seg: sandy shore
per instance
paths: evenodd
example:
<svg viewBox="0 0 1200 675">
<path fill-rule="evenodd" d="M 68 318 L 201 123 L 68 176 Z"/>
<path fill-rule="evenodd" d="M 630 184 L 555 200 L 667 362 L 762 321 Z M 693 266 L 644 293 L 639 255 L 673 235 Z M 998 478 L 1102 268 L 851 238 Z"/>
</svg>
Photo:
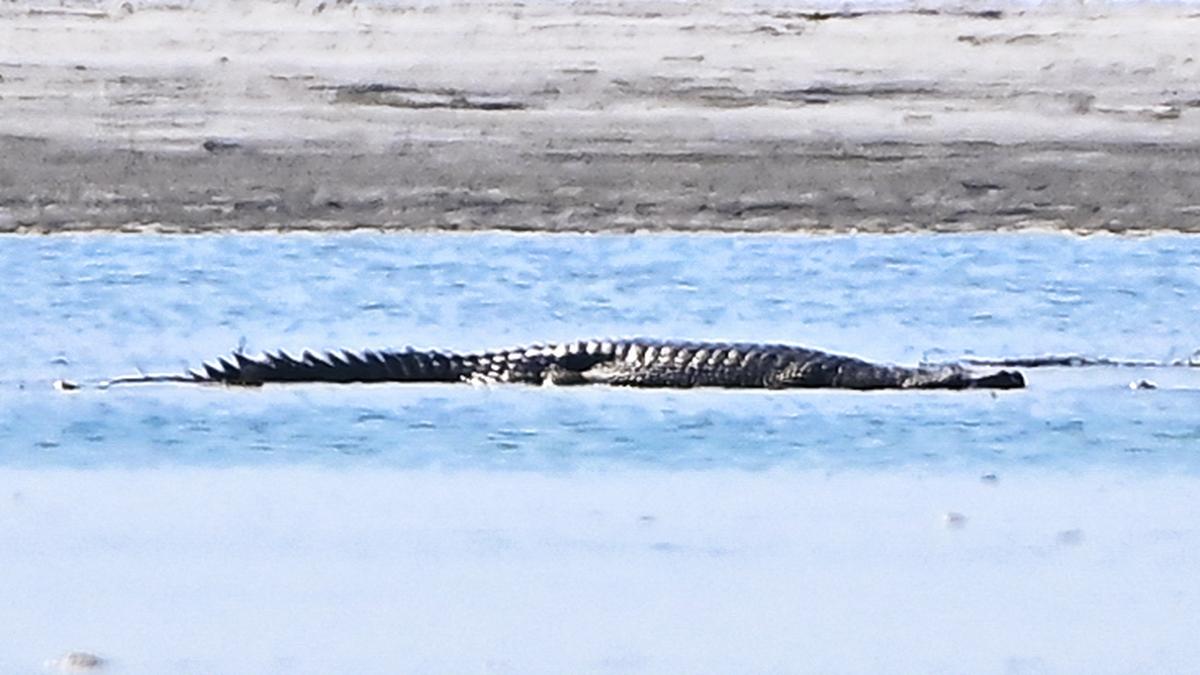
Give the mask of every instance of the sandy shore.
<svg viewBox="0 0 1200 675">
<path fill-rule="evenodd" d="M 0 231 L 411 228 L 555 230 L 707 229 L 848 231 L 969 230 L 1045 227 L 1085 231 L 1200 230 L 1200 11 L 1178 6 L 835 12 L 748 3 L 525 3 L 505 0 L 416 6 L 215 2 L 196 7 L 157 3 L 4 3 L 0 17 Z"/>
<path fill-rule="evenodd" d="M 5 673 L 27 673 L 67 652 L 94 654 L 106 661 L 103 673 L 768 673 L 1165 673 L 1188 672 L 1197 659 L 1198 547 L 1196 477 L 1094 472 L 908 474 L 776 472 L 459 473 L 298 468 L 25 470 L 0 467 L 1 592 L 0 626 L 8 640 L 0 664 Z"/>
</svg>

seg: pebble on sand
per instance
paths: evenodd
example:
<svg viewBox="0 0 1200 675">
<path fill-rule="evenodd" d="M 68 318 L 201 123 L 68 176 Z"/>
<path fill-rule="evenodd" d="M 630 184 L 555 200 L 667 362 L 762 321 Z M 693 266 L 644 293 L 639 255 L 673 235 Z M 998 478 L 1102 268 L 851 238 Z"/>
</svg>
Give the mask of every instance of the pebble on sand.
<svg viewBox="0 0 1200 675">
<path fill-rule="evenodd" d="M 1077 546 L 1082 544 L 1085 538 L 1084 533 L 1081 529 L 1077 528 L 1059 531 L 1054 538 L 1058 544 L 1064 546 Z"/>
<path fill-rule="evenodd" d="M 961 529 L 965 527 L 968 518 L 962 513 L 950 511 L 943 515 L 943 525 L 948 529 Z"/>
<path fill-rule="evenodd" d="M 107 660 L 90 652 L 76 651 L 70 651 L 55 659 L 48 660 L 44 664 L 46 668 L 63 672 L 85 672 L 103 669 Z"/>
</svg>

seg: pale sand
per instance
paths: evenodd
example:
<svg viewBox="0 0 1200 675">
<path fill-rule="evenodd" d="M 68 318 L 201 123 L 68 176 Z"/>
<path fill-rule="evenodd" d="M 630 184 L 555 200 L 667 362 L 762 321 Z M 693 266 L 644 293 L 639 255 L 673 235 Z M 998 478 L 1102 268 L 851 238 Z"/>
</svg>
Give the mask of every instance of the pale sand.
<svg viewBox="0 0 1200 675">
<path fill-rule="evenodd" d="M 751 3 L 524 3 L 503 1 L 389 7 L 301 3 L 207 3 L 201 9 L 139 3 L 84 5 L 83 11 L 17 1 L 0 7 L 0 231 L 274 229 L 349 227 L 566 230 L 695 229 L 742 230 L 968 230 L 1043 227 L 1095 230 L 1200 230 L 1200 11 L 1184 6 L 1066 6 L 1035 9 L 896 11 L 831 16 Z"/>
<path fill-rule="evenodd" d="M 25 674 L 71 650 L 103 658 L 106 673 L 1007 673 L 1176 673 L 1192 671 L 1200 655 L 1199 505 L 1197 476 L 1044 469 L 952 473 L 611 471 L 535 474 L 278 467 L 214 469 L 0 469 L 0 635 L 0 672 Z"/>
</svg>

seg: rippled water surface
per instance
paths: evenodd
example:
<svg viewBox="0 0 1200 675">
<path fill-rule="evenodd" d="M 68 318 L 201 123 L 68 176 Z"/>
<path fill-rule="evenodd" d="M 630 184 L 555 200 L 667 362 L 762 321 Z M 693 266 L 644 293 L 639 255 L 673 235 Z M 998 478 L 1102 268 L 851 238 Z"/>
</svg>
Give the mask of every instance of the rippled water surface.
<svg viewBox="0 0 1200 675">
<path fill-rule="evenodd" d="M 267 387 L 255 390 L 162 385 L 63 394 L 50 388 L 56 378 L 88 381 L 138 371 L 179 371 L 243 345 L 248 349 L 430 347 L 469 350 L 590 337 L 641 336 L 790 342 L 892 362 L 1060 353 L 1167 361 L 1189 357 L 1200 344 L 1200 238 L 1081 238 L 1044 234 L 885 237 L 389 235 L 359 233 L 338 235 L 100 236 L 0 239 L 0 265 L 9 272 L 0 299 L 7 316 L 0 329 L 7 365 L 0 378 L 0 463 L 11 465 L 228 465 L 289 462 L 538 469 L 623 465 L 654 467 L 801 467 L 1099 465 L 1200 468 L 1200 370 L 1193 368 L 1089 368 L 1032 370 L 1029 390 L 1015 392 L 911 393 L 676 391 L 413 385 Z M 1129 383 L 1145 378 L 1161 385 L 1154 391 L 1131 391 Z"/>
</svg>

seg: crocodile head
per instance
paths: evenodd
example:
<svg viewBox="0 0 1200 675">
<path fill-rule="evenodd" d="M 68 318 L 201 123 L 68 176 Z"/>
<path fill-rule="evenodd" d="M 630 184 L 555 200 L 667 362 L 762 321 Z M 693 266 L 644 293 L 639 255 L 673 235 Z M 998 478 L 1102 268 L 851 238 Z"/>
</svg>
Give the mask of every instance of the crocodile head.
<svg viewBox="0 0 1200 675">
<path fill-rule="evenodd" d="M 995 373 L 973 379 L 971 386 L 975 388 L 1006 389 L 1016 389 L 1023 388 L 1027 385 L 1021 372 L 1016 371 L 1002 370 Z"/>
</svg>

